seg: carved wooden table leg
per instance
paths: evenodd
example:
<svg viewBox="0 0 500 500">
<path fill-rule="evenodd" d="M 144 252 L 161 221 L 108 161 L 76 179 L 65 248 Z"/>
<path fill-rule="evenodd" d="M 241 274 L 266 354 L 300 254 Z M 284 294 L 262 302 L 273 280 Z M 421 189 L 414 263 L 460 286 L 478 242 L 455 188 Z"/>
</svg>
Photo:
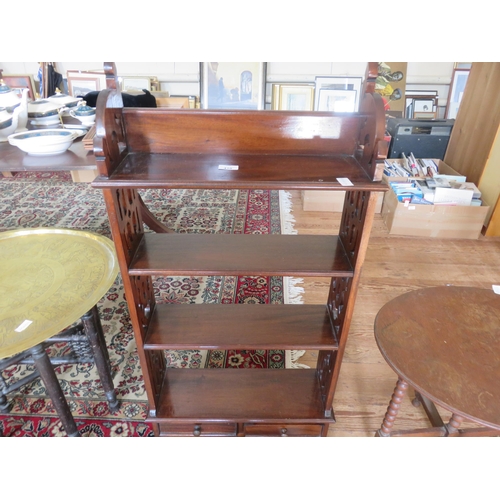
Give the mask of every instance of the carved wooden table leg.
<svg viewBox="0 0 500 500">
<path fill-rule="evenodd" d="M 0 411 L 8 413 L 10 411 L 12 407 L 12 403 L 8 401 L 6 396 L 3 392 L 7 390 L 7 386 L 3 379 L 1 372 L 0 373 Z"/>
<path fill-rule="evenodd" d="M 80 435 L 73 417 L 50 360 L 42 343 L 29 349 L 37 369 L 61 421 L 68 436 L 73 437 L 79 437 Z"/>
<path fill-rule="evenodd" d="M 114 412 L 120 407 L 120 403 L 117 399 L 111 373 L 109 354 L 108 353 L 97 306 L 95 306 L 82 317 L 82 322 L 92 350 L 97 370 L 109 405 L 110 411 Z"/>
<path fill-rule="evenodd" d="M 380 429 L 376 432 L 375 437 L 386 437 L 390 436 L 391 430 L 400 408 L 401 403 L 406 392 L 408 388 L 408 384 L 404 381 L 399 378 L 393 394 L 382 424 Z"/>
<path fill-rule="evenodd" d="M 449 421 L 446 425 L 447 435 L 454 435 L 458 434 L 458 430 L 461 424 L 464 420 L 465 419 L 461 416 L 454 413 L 453 413 Z"/>
</svg>

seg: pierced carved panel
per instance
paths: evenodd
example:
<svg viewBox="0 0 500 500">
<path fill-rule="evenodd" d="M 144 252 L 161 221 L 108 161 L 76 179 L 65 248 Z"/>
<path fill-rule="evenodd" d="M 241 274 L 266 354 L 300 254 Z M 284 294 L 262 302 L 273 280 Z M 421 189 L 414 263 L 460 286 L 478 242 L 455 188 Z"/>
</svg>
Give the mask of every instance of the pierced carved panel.
<svg viewBox="0 0 500 500">
<path fill-rule="evenodd" d="M 354 264 L 356 259 L 359 247 L 370 198 L 370 193 L 365 191 L 346 191 L 346 199 L 339 232 L 339 236 L 349 257 Z"/>
<path fill-rule="evenodd" d="M 352 278 L 333 278 L 331 282 L 327 306 L 336 339 L 341 347 L 341 340 L 348 334 L 345 330 L 348 326 L 346 321 L 346 317 L 347 304 L 352 283 Z M 323 399 L 325 403 L 325 411 L 329 410 L 331 404 L 332 384 L 332 379 L 338 355 L 338 351 L 320 351 L 318 355 L 318 377 L 320 384 Z"/>
<path fill-rule="evenodd" d="M 129 264 L 138 243 L 144 231 L 141 215 L 140 200 L 137 190 L 128 188 L 117 189 L 112 190 L 113 202 L 115 206 L 116 222 L 119 229 L 118 234 L 114 234 L 114 237 L 120 237 L 122 242 L 123 247 L 127 264 Z"/>
<path fill-rule="evenodd" d="M 133 300 L 137 314 L 137 319 L 141 329 L 140 336 L 140 340 L 144 340 L 155 305 L 155 299 L 153 286 L 151 276 L 129 276 L 130 281 L 134 295 Z"/>
<path fill-rule="evenodd" d="M 342 335 L 342 326 L 345 320 L 345 313 L 352 281 L 352 278 L 338 278 L 340 277 L 331 279 L 331 282 L 327 304 L 327 306 L 331 321 L 334 326 L 337 341 L 339 342 Z"/>
<path fill-rule="evenodd" d="M 144 353 L 148 367 L 149 380 L 154 397 L 155 406 L 158 403 L 164 377 L 166 366 L 166 362 L 163 351 L 159 350 L 145 350 Z M 151 417 L 156 416 L 156 407 L 150 404 L 149 413 Z"/>
</svg>

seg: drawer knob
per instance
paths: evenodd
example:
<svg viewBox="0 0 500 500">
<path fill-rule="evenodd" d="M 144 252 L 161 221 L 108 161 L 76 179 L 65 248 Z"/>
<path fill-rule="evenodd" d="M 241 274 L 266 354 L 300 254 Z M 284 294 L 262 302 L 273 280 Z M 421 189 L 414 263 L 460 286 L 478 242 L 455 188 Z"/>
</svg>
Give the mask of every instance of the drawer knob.
<svg viewBox="0 0 500 500">
<path fill-rule="evenodd" d="M 282 437 L 288 437 L 287 431 L 288 432 L 286 428 L 281 428 L 280 432 Z"/>
<path fill-rule="evenodd" d="M 200 436 L 201 434 L 201 427 L 200 425 L 196 425 L 194 426 L 193 435 L 196 436 Z"/>
</svg>

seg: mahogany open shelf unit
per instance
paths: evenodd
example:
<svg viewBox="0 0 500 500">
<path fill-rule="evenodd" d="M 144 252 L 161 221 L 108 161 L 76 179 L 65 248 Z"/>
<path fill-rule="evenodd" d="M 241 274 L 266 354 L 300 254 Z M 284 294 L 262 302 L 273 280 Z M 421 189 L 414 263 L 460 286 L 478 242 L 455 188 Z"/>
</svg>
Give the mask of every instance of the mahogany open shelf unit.
<svg viewBox="0 0 500 500">
<path fill-rule="evenodd" d="M 365 80 L 364 95 L 359 113 L 338 114 L 322 112 L 228 110 L 192 110 L 156 108 L 124 108 L 116 84 L 116 70 L 113 63 L 104 63 L 109 87 L 98 96 L 94 149 L 100 174 L 91 185 L 103 191 L 119 262 L 149 402 L 148 422 L 152 422 L 156 435 L 169 436 L 198 435 L 231 436 L 326 436 L 329 424 L 335 422 L 332 404 L 351 320 L 356 292 L 374 215 L 377 192 L 387 190 L 375 161 L 385 155 L 383 102 L 373 91 L 377 65 L 370 64 Z M 347 191 L 339 235 L 282 235 L 178 234 L 159 223 L 141 200 L 139 189 L 311 189 Z M 331 287 L 326 305 L 278 304 L 255 305 L 237 304 L 156 304 L 151 277 L 160 275 L 183 276 L 257 276 L 331 277 Z M 302 349 L 319 351 L 317 369 L 247 369 L 231 370 L 166 368 L 165 349 Z M 233 165 L 238 169 L 220 169 L 220 165 Z M 145 233 L 144 224 L 154 231 Z"/>
</svg>

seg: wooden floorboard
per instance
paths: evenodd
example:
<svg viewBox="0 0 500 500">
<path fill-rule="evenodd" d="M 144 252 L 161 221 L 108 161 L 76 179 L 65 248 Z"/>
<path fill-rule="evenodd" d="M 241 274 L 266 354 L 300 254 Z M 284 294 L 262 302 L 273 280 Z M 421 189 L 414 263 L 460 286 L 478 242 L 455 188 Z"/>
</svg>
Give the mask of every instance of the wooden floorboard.
<svg viewBox="0 0 500 500">
<path fill-rule="evenodd" d="M 397 380 L 395 373 L 388 367 L 379 352 L 373 336 L 373 326 L 376 314 L 385 303 L 403 293 L 423 287 L 449 285 L 474 286 L 490 288 L 494 284 L 500 284 L 500 238 L 486 238 L 482 236 L 477 240 L 459 240 L 390 236 L 380 214 L 376 214 L 359 287 L 353 318 L 334 402 L 336 423 L 331 425 L 328 436 L 372 437 L 381 424 Z M 294 225 L 299 234 L 337 234 L 341 213 L 303 212 L 299 191 L 292 193 Z M 423 409 L 414 407 L 411 403 L 414 393 L 409 389 L 393 429 L 401 430 L 428 426 L 427 418 Z M 301 285 L 304 289 L 303 299 L 306 304 L 324 303 L 327 297 L 329 280 L 321 278 L 305 278 Z M 316 352 L 308 352 L 298 361 L 311 366 L 315 366 Z M 447 421 L 451 414 L 442 410 L 443 421 Z M 465 423 L 464 428 L 474 426 Z"/>
</svg>

